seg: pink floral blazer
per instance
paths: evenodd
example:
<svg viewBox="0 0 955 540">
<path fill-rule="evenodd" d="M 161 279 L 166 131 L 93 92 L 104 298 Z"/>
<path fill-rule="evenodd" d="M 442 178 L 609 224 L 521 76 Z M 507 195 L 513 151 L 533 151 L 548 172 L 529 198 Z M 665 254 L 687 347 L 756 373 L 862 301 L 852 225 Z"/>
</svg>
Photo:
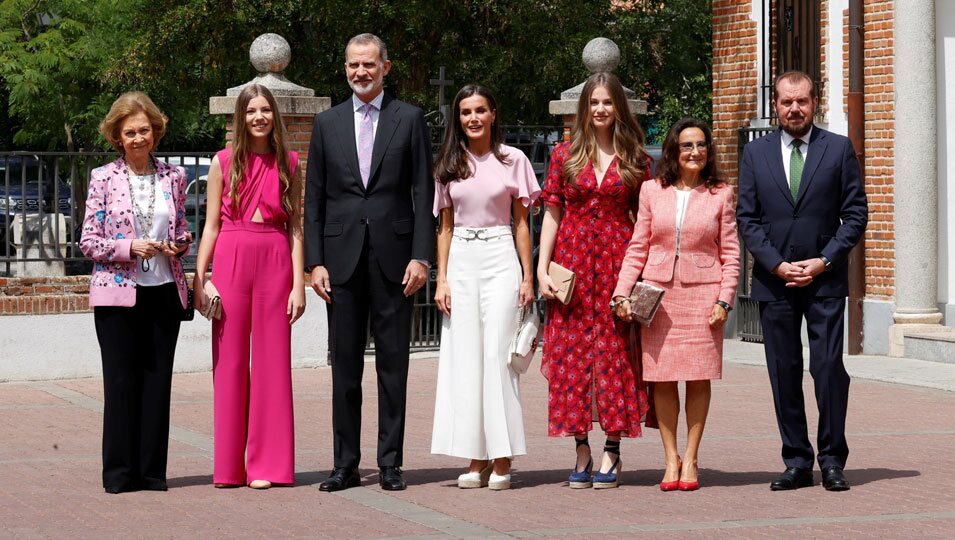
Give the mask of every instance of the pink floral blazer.
<svg viewBox="0 0 955 540">
<path fill-rule="evenodd" d="M 83 253 L 95 262 L 90 285 L 90 306 L 135 306 L 137 269 L 136 258 L 131 252 L 132 240 L 136 238 L 129 180 L 129 172 L 124 159 L 121 157 L 116 161 L 95 169 L 91 172 L 80 246 Z M 168 237 L 180 241 L 190 233 L 184 210 L 186 177 L 182 167 L 169 165 L 153 158 L 157 178 L 161 183 L 164 199 L 169 208 Z M 187 287 L 180 257 L 171 257 L 169 262 L 179 293 L 180 299 L 185 309 L 187 300 Z"/>
</svg>

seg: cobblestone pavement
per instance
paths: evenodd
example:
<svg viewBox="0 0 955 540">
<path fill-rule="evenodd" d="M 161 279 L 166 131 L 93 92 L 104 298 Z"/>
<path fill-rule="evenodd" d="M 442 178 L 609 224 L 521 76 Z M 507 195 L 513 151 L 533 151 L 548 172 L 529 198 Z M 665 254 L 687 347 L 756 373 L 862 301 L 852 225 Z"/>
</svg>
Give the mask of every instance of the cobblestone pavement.
<svg viewBox="0 0 955 540">
<path fill-rule="evenodd" d="M 294 371 L 297 455 L 297 486 L 258 492 L 247 488 L 220 490 L 212 488 L 212 389 L 210 373 L 177 374 L 174 379 L 168 492 L 106 495 L 100 485 L 101 380 L 86 379 L 0 384 L 0 538 L 106 538 L 463 537 L 664 537 L 840 537 L 952 537 L 955 520 L 955 393 L 940 389 L 876 381 L 855 376 L 852 383 L 848 424 L 850 492 L 829 494 L 819 484 L 792 492 L 770 492 L 767 485 L 782 469 L 767 372 L 758 365 L 762 352 L 759 346 L 729 342 L 723 380 L 714 384 L 713 402 L 700 459 L 702 488 L 696 492 L 662 493 L 656 486 L 662 474 L 662 451 L 656 431 L 623 443 L 624 484 L 617 490 L 570 490 L 563 483 L 574 461 L 572 440 L 546 438 L 546 385 L 535 365 L 522 382 L 529 455 L 515 460 L 514 489 L 504 492 L 457 489 L 454 481 L 465 465 L 463 460 L 429 454 L 436 365 L 435 358 L 415 358 L 411 367 L 405 459 L 406 492 L 381 492 L 374 461 L 376 395 L 373 364 L 366 368 L 363 487 L 332 494 L 317 491 L 332 463 L 329 368 Z M 916 364 L 911 370 L 930 382 L 950 366 Z M 815 411 L 809 410 L 810 424 L 815 426 Z M 591 436 L 596 450 L 602 436 Z M 812 393 L 807 373 L 805 391 Z"/>
</svg>

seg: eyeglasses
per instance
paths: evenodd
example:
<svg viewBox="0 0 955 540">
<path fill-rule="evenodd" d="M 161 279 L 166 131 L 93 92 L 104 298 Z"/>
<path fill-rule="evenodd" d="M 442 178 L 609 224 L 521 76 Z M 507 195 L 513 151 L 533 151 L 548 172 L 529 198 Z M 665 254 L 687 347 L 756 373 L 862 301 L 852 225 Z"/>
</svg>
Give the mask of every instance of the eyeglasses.
<svg viewBox="0 0 955 540">
<path fill-rule="evenodd" d="M 684 143 L 680 143 L 679 148 L 682 153 L 691 153 L 695 149 L 702 153 L 708 151 L 708 144 L 703 141 L 695 143 L 690 142 Z"/>
</svg>

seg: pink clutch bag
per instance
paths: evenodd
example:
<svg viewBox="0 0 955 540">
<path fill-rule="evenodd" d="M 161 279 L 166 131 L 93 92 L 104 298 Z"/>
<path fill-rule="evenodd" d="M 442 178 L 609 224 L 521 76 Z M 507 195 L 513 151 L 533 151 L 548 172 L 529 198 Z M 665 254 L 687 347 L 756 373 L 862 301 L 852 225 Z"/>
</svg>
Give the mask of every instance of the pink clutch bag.
<svg viewBox="0 0 955 540">
<path fill-rule="evenodd" d="M 631 319 L 640 323 L 645 326 L 649 325 L 656 313 L 661 303 L 665 291 L 661 288 L 642 282 L 637 282 L 632 292 L 630 297 Z"/>
</svg>

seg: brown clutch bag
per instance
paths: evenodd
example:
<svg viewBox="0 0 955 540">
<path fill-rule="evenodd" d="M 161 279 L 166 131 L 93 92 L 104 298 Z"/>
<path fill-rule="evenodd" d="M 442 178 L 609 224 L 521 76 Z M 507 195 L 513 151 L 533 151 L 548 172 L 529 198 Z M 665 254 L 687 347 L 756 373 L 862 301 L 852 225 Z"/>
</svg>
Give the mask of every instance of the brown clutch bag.
<svg viewBox="0 0 955 540">
<path fill-rule="evenodd" d="M 558 288 L 558 292 L 555 295 L 562 304 L 566 305 L 570 302 L 574 288 L 576 276 L 574 272 L 554 262 L 550 262 L 548 268 L 548 274 Z"/>
<path fill-rule="evenodd" d="M 665 291 L 661 288 L 642 282 L 637 282 L 630 296 L 631 319 L 640 323 L 647 327 L 650 324 L 661 303 Z"/>
</svg>

